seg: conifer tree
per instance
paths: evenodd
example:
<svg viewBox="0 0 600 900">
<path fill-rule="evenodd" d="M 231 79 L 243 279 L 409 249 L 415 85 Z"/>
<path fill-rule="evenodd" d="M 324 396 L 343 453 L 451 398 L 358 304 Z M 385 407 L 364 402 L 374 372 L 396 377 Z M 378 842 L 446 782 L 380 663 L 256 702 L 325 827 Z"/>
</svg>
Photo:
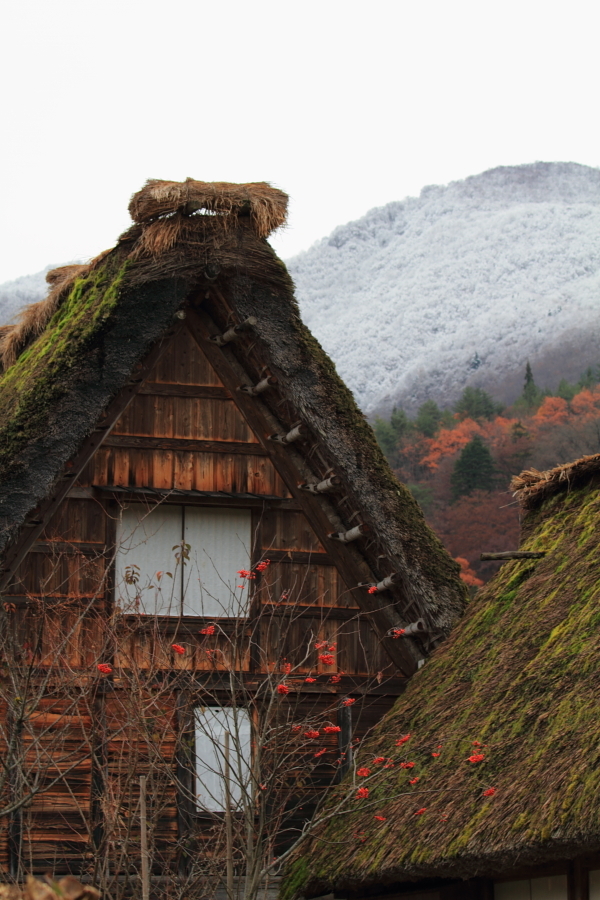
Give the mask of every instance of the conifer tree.
<svg viewBox="0 0 600 900">
<path fill-rule="evenodd" d="M 429 400 L 422 404 L 419 409 L 415 421 L 415 428 L 426 437 L 431 438 L 435 436 L 439 430 L 442 422 L 442 413 L 437 404 L 433 400 Z"/>
<path fill-rule="evenodd" d="M 491 491 L 495 488 L 496 476 L 496 469 L 490 451 L 479 435 L 475 435 L 471 441 L 465 446 L 455 464 L 451 478 L 452 500 L 456 501 L 459 497 L 469 495 L 475 490 Z"/>
<path fill-rule="evenodd" d="M 401 409 L 394 407 L 389 422 L 377 416 L 373 426 L 377 440 L 385 455 L 389 458 L 393 458 L 398 449 L 398 442 L 410 429 L 411 423 L 405 412 Z"/>
<path fill-rule="evenodd" d="M 491 396 L 482 388 L 469 386 L 464 389 L 462 396 L 456 404 L 454 408 L 461 418 L 486 419 L 491 420 L 502 411 L 502 405 L 495 403 Z"/>
<path fill-rule="evenodd" d="M 535 383 L 533 373 L 529 362 L 527 360 L 524 386 L 522 394 L 522 398 L 530 407 L 535 405 L 541 399 L 540 392 Z"/>
</svg>

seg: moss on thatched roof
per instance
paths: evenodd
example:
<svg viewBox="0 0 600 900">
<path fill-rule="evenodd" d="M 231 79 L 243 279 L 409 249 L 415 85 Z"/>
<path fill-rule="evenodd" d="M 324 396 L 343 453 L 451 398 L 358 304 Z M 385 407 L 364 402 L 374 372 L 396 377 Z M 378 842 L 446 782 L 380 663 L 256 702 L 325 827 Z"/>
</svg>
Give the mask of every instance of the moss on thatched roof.
<svg viewBox="0 0 600 900">
<path fill-rule="evenodd" d="M 465 593 L 456 565 L 424 522 L 423 515 L 407 489 L 395 479 L 366 420 L 326 354 L 302 322 L 288 272 L 265 239 L 267 233 L 284 222 L 288 197 L 265 184 L 233 185 L 188 181 L 182 183 L 150 181 L 130 202 L 136 223 L 121 237 L 116 247 L 84 266 L 65 267 L 50 274 L 49 298 L 26 309 L 17 324 L 0 329 L 0 354 L 5 372 L 0 378 L 0 551 L 12 541 L 38 504 L 50 494 L 69 461 L 96 426 L 108 404 L 128 382 L 136 382 L 136 367 L 173 324 L 175 312 L 187 303 L 201 305 L 214 289 L 227 302 L 210 308 L 220 328 L 253 316 L 262 365 L 273 371 L 291 412 L 305 423 L 343 479 L 346 492 L 378 537 L 370 551 L 374 562 L 382 549 L 403 575 L 402 597 L 413 618 L 425 617 L 432 633 L 445 634 L 463 609 Z"/>
<path fill-rule="evenodd" d="M 496 577 L 471 601 L 465 615 L 446 642 L 414 678 L 391 712 L 381 721 L 362 751 L 363 764 L 381 756 L 395 760 L 395 766 L 369 778 L 370 799 L 355 802 L 354 812 L 330 824 L 318 837 L 291 866 L 285 895 L 322 893 L 333 888 L 401 881 L 421 877 L 471 877 L 576 854 L 600 847 L 600 558 L 598 550 L 600 494 L 593 483 L 557 493 L 526 517 L 523 550 L 547 551 L 543 559 L 512 561 L 503 565 Z M 399 748 L 396 741 L 409 733 L 410 739 Z M 398 767 L 401 762 L 415 762 L 409 770 Z M 471 763 L 468 757 L 481 754 L 485 758 Z"/>
</svg>

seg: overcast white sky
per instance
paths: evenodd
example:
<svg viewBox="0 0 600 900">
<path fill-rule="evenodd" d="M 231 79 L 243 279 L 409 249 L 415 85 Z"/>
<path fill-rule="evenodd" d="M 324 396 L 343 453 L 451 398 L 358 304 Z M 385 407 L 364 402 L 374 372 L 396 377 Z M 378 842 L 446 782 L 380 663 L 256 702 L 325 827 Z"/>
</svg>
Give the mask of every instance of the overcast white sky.
<svg viewBox="0 0 600 900">
<path fill-rule="evenodd" d="M 268 180 L 291 194 L 290 226 L 273 243 L 284 258 L 373 207 L 420 191 L 423 185 L 453 181 L 498 165 L 548 160 L 600 165 L 599 65 L 598 52 L 600 5 L 594 0 L 475 0 L 361 0 L 167 0 L 11 0 L 0 15 L 2 228 L 0 282 L 38 270 L 47 264 L 88 257 L 113 244 L 128 223 L 127 200 L 149 178 L 247 181 Z"/>
</svg>

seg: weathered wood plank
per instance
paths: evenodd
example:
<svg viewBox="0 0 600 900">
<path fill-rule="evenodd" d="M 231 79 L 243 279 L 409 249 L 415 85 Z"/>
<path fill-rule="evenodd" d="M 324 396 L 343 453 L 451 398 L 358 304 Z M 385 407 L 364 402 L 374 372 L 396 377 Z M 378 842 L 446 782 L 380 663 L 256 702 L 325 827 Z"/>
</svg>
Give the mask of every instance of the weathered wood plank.
<svg viewBox="0 0 600 900">
<path fill-rule="evenodd" d="M 196 399 L 227 400 L 231 401 L 231 393 L 223 387 L 208 385 L 186 384 L 179 384 L 152 382 L 146 382 L 140 390 L 139 394 L 155 396 L 165 395 L 177 397 L 190 397 Z"/>
<path fill-rule="evenodd" d="M 233 453 L 245 455 L 261 456 L 266 454 L 259 444 L 245 442 L 204 440 L 112 434 L 105 439 L 104 446 L 118 448 L 154 450 L 180 450 L 186 452 L 204 452 L 229 454 Z"/>
</svg>

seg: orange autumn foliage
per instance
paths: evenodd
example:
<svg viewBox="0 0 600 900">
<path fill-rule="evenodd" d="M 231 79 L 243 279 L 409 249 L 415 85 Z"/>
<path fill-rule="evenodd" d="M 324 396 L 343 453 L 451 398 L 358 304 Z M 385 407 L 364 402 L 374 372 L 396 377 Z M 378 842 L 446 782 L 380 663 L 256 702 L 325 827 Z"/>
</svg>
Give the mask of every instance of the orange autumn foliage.
<svg viewBox="0 0 600 900">
<path fill-rule="evenodd" d="M 569 415 L 569 405 L 565 399 L 558 397 L 546 397 L 536 413 L 533 417 L 533 422 L 537 425 L 549 423 L 556 424 L 561 424 L 565 422 Z"/>
<path fill-rule="evenodd" d="M 452 429 L 442 428 L 436 437 L 424 440 L 423 445 L 427 452 L 420 460 L 420 464 L 430 469 L 437 469 L 442 458 L 453 455 L 463 449 L 472 439 L 475 434 L 481 434 L 482 430 L 478 423 L 471 419 L 467 418 L 458 423 L 456 427 Z"/>
<path fill-rule="evenodd" d="M 597 451 L 600 445 L 600 383 L 581 390 L 569 401 L 559 397 L 546 397 L 538 408 L 528 411 L 517 405 L 518 416 L 511 415 L 511 410 L 490 420 L 456 419 L 456 424 L 441 428 L 435 437 L 428 438 L 414 430 L 399 440 L 395 463 L 397 476 L 409 486 L 423 507 L 427 520 L 455 559 L 461 564 L 461 579 L 474 590 L 495 572 L 499 565 L 479 560 L 480 552 L 518 548 L 520 529 L 518 508 L 508 489 L 511 477 L 529 467 L 543 470 Z M 451 477 L 459 455 L 476 434 L 481 438 L 492 454 L 497 488 L 490 492 L 478 491 L 452 502 Z"/>
<path fill-rule="evenodd" d="M 456 557 L 456 561 L 461 566 L 459 576 L 464 583 L 471 587 L 481 587 L 484 583 L 481 579 L 477 578 L 467 559 L 463 557 Z"/>
</svg>

